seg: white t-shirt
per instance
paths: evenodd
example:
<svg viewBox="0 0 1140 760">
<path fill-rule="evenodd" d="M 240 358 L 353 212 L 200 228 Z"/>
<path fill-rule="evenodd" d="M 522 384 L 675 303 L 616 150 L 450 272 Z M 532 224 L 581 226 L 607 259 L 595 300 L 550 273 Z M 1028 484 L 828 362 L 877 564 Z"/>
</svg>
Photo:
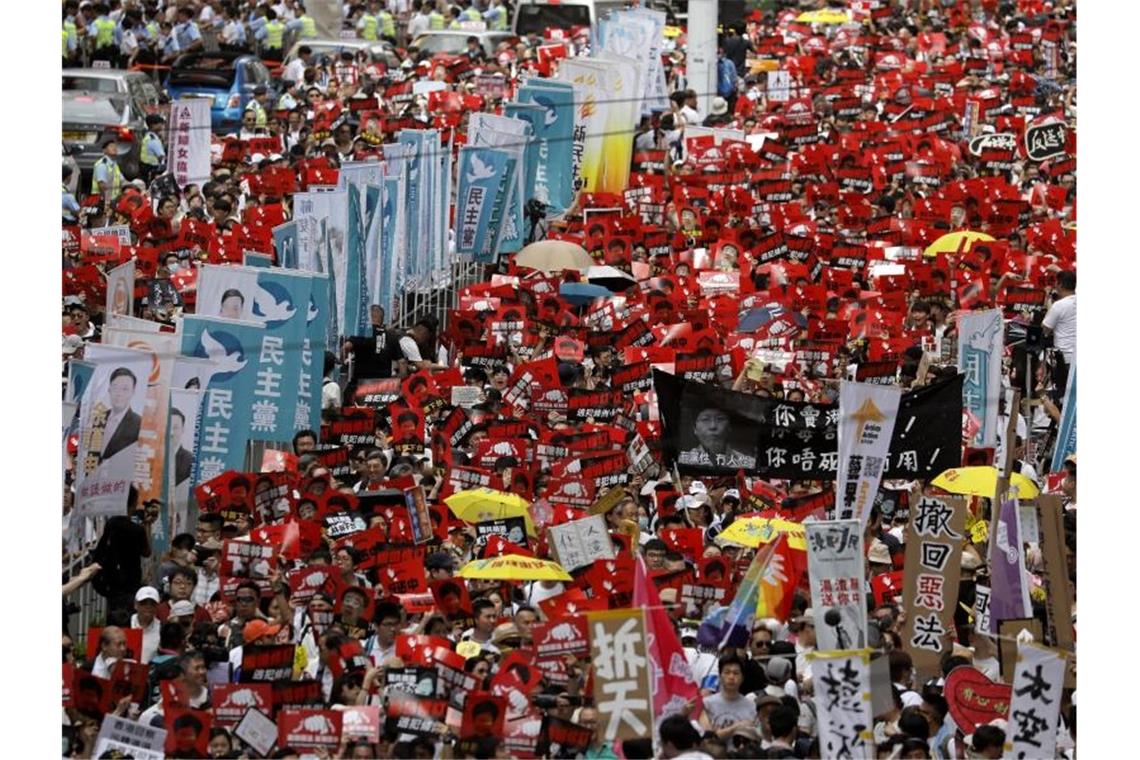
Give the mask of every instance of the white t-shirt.
<svg viewBox="0 0 1140 760">
<path fill-rule="evenodd" d="M 1075 358 L 1077 327 L 1076 322 L 1076 294 L 1062 298 L 1051 306 L 1044 319 L 1043 326 L 1053 330 L 1054 347 L 1061 351 L 1067 363 L 1072 364 Z"/>
<path fill-rule="evenodd" d="M 423 360 L 417 344 L 414 339 L 409 336 L 402 336 L 399 341 L 399 345 L 402 352 L 407 361 L 412 362 L 418 362 Z"/>
<path fill-rule="evenodd" d="M 286 81 L 295 82 L 301 81 L 306 67 L 305 61 L 298 57 L 290 62 L 283 71 L 281 78 Z"/>
</svg>

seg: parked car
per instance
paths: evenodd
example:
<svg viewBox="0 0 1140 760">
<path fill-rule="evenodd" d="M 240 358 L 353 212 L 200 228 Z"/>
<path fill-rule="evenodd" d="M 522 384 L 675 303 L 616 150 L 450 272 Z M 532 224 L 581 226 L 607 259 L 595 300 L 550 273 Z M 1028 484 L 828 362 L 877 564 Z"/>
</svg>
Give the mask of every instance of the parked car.
<svg viewBox="0 0 1140 760">
<path fill-rule="evenodd" d="M 516 38 L 509 32 L 499 31 L 439 30 L 426 32 L 418 36 L 413 42 L 413 46 L 432 55 L 459 55 L 467 50 L 467 39 L 472 36 L 477 37 L 487 57 L 493 59 L 496 55 L 499 44 Z"/>
<path fill-rule="evenodd" d="M 125 95 L 130 97 L 139 111 L 146 113 L 154 113 L 160 110 L 164 97 L 149 76 L 141 72 L 115 69 L 94 69 L 71 68 L 62 70 L 62 91 L 83 91 Z"/>
<path fill-rule="evenodd" d="M 62 97 L 62 131 L 63 145 L 68 149 L 80 169 L 87 177 L 102 154 L 102 146 L 108 138 L 114 138 L 118 144 L 118 161 L 121 171 L 128 180 L 138 177 L 141 142 L 146 132 L 144 113 L 138 110 L 128 95 L 82 92 L 63 92 Z M 90 189 L 80 185 L 80 192 Z"/>
<path fill-rule="evenodd" d="M 256 56 L 244 53 L 219 52 L 215 53 L 193 53 L 180 56 L 173 63 L 165 85 L 172 100 L 185 97 L 206 98 L 211 101 L 211 123 L 214 131 L 226 131 L 239 129 L 243 110 L 251 99 L 254 88 L 262 84 L 270 89 L 271 99 L 275 99 L 276 88 L 264 63 Z"/>
<path fill-rule="evenodd" d="M 282 69 L 298 57 L 298 51 L 301 46 L 308 46 L 316 59 L 326 56 L 332 61 L 336 60 L 343 51 L 350 51 L 355 57 L 362 49 L 369 54 L 369 63 L 381 63 L 392 69 L 397 68 L 400 64 L 400 58 L 391 44 L 384 41 L 374 41 L 354 39 L 315 38 L 299 40 L 292 45 L 282 62 Z"/>
</svg>

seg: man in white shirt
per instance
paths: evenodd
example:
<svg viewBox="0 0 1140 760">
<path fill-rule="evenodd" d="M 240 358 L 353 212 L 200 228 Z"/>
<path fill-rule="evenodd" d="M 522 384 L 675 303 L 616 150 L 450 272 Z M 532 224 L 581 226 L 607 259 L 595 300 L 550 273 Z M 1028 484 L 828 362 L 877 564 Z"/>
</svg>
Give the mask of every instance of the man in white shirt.
<svg viewBox="0 0 1140 760">
<path fill-rule="evenodd" d="M 161 600 L 158 590 L 149 586 L 144 586 L 138 590 L 135 596 L 135 613 L 131 618 L 131 628 L 142 629 L 142 649 L 139 661 L 147 665 L 156 653 L 159 645 L 161 623 L 156 616 L 158 605 Z"/>
<path fill-rule="evenodd" d="M 312 49 L 307 45 L 302 45 L 298 50 L 298 56 L 287 64 L 284 69 L 281 76 L 282 80 L 289 82 L 302 82 L 305 69 L 312 65 Z"/>
<path fill-rule="evenodd" d="M 124 657 L 126 653 L 126 637 L 124 631 L 118 626 L 107 626 L 100 632 L 99 652 L 92 666 L 92 675 L 102 678 L 109 679 L 116 662 Z"/>
<path fill-rule="evenodd" d="M 1075 360 L 1077 327 L 1076 304 L 1076 273 L 1068 271 L 1059 271 L 1056 277 L 1056 289 L 1057 297 L 1048 311 L 1042 323 L 1045 333 L 1053 336 L 1053 345 L 1063 360 L 1056 361 L 1053 378 L 1054 382 L 1054 400 L 1058 403 L 1062 400 L 1067 382 L 1068 370 Z"/>
</svg>

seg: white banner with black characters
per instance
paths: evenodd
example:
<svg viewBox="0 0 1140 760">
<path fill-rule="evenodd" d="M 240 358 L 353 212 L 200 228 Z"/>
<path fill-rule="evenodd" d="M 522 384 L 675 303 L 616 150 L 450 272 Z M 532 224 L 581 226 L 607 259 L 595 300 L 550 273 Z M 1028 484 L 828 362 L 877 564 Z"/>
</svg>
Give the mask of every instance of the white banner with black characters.
<svg viewBox="0 0 1140 760">
<path fill-rule="evenodd" d="M 128 757 L 140 760 L 163 760 L 165 756 L 164 748 L 166 736 L 166 730 L 123 718 L 112 714 L 105 715 L 96 740 L 92 757 Z"/>
<path fill-rule="evenodd" d="M 146 403 L 147 383 L 152 367 L 152 357 L 144 351 L 93 344 L 86 347 L 85 360 L 95 366 L 80 403 L 81 414 L 76 483 L 76 508 L 79 515 L 108 515 L 125 514 L 129 489 L 134 478 L 142 416 Z"/>
<path fill-rule="evenodd" d="M 826 758 L 870 758 L 874 756 L 873 722 L 871 713 L 870 650 L 855 651 L 811 652 L 806 655 L 811 666 L 814 697 L 818 722 L 818 735 L 820 746 L 820 756 Z"/>
<path fill-rule="evenodd" d="M 836 514 L 841 519 L 857 518 L 865 524 L 889 459 L 890 445 L 902 391 L 900 387 L 843 381 L 841 385 L 839 405 L 837 495 Z"/>
<path fill-rule="evenodd" d="M 1003 758 L 1056 758 L 1057 725 L 1061 705 L 1067 655 L 1063 652 L 1020 641 L 1018 645 Z"/>
<path fill-rule="evenodd" d="M 812 607 L 814 612 L 818 651 L 858 649 L 866 644 L 866 599 L 864 595 L 864 563 L 862 522 L 855 520 L 820 521 L 809 520 L 804 523 L 808 547 L 808 565 Z"/>
<path fill-rule="evenodd" d="M 188 98 L 179 100 L 171 105 L 170 140 L 167 169 L 174 175 L 179 187 L 203 182 L 210 178 L 211 101 L 201 98 Z"/>
<path fill-rule="evenodd" d="M 975 447 L 993 447 L 997 444 L 999 398 L 1002 391 L 1002 366 L 1004 327 L 1002 312 L 996 309 L 962 314 L 958 319 L 958 366 L 964 374 L 963 387 L 963 410 L 976 418 L 978 427 L 971 444 Z"/>
</svg>

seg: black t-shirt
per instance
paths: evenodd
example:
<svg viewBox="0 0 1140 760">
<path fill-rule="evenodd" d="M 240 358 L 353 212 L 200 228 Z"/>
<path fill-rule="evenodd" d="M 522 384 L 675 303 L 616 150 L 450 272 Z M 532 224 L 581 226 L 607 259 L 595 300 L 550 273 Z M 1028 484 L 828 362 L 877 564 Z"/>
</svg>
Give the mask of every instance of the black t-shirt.
<svg viewBox="0 0 1140 760">
<path fill-rule="evenodd" d="M 399 344 L 400 335 L 397 331 L 374 328 L 375 334 L 368 338 L 359 337 L 352 339 L 355 352 L 355 376 L 359 379 L 388 378 L 393 376 L 393 365 L 404 356 Z"/>
<path fill-rule="evenodd" d="M 101 537 L 93 553 L 92 559 L 102 567 L 92 580 L 92 585 L 98 593 L 109 597 L 117 594 L 134 593 L 142 584 L 141 558 L 148 552 L 148 543 L 145 528 L 124 515 L 117 515 L 108 519 Z"/>
</svg>

